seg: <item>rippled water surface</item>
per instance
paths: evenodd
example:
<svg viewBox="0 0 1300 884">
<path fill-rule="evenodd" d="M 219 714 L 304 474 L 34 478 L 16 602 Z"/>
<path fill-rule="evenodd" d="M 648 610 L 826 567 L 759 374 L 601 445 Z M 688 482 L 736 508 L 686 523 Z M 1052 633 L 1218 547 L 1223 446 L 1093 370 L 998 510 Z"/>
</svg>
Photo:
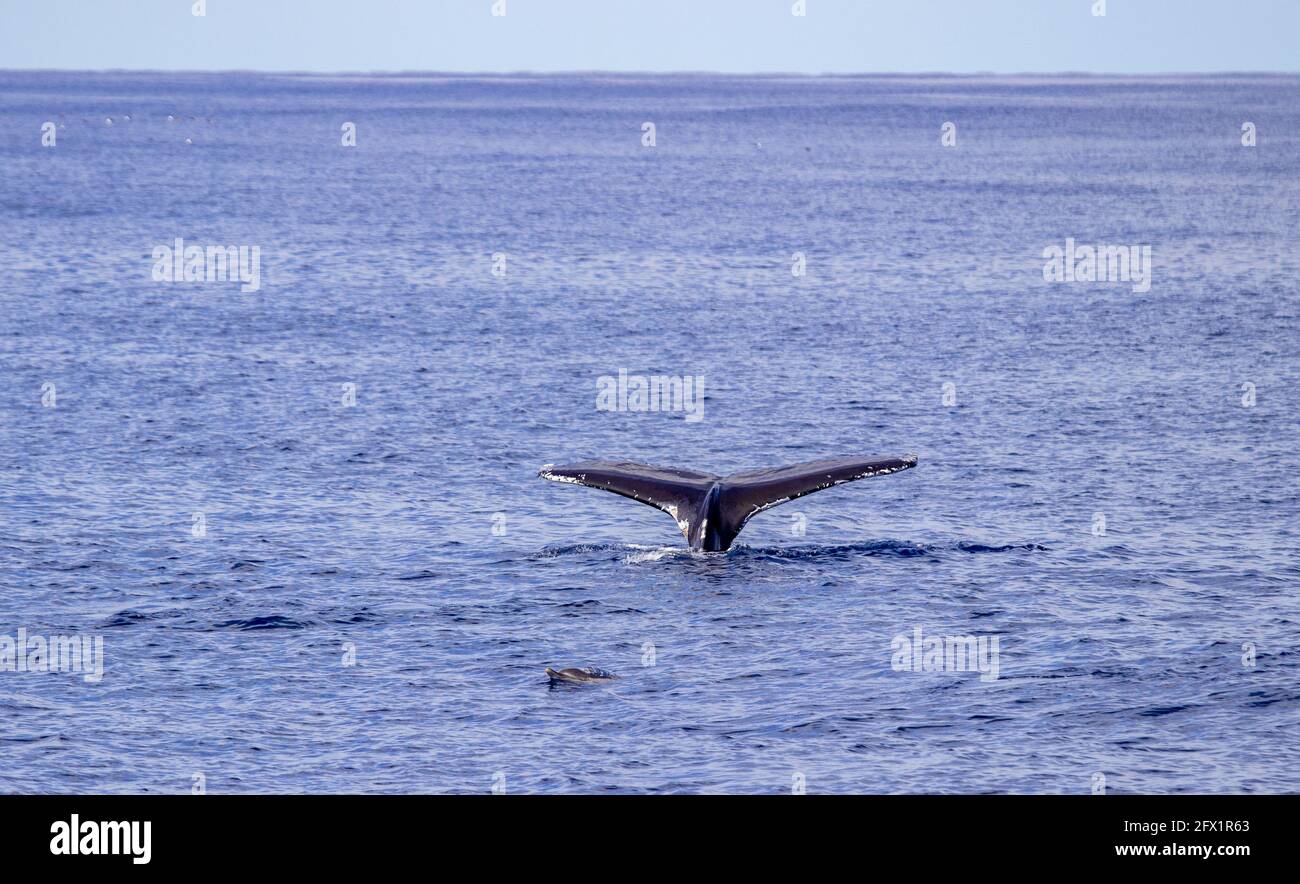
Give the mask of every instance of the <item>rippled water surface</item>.
<svg viewBox="0 0 1300 884">
<path fill-rule="evenodd" d="M 1189 792 L 1300 791 L 1300 562 L 1297 558 L 1300 205 L 1300 79 L 1271 77 L 1135 79 L 568 77 L 469 78 L 0 73 L 0 634 L 103 636 L 105 677 L 0 671 L 0 791 L 187 792 L 200 772 L 213 792 L 787 792 L 801 779 L 809 792 L 1090 792 Z M 538 480 L 538 466 L 606 456 L 722 473 L 837 455 L 915 452 L 919 468 L 822 492 L 758 515 L 729 554 L 689 553 L 669 517 L 611 494 Z M 1042 249 L 1065 241 L 1152 246 L 1153 285 L 1045 283 Z M 262 287 L 151 281 L 153 247 L 175 241 L 260 247 Z M 619 372 L 703 376 L 705 416 L 596 411 L 596 378 Z M 920 627 L 926 635 L 998 637 L 1000 675 L 894 671 L 891 641 Z M 611 683 L 549 687 L 543 667 L 596 666 L 621 676 Z M 944 121 L 957 124 L 957 147 L 939 146 Z M 344 122 L 356 123 L 357 147 L 339 145 Z M 1241 146 L 1245 120 L 1257 125 L 1258 147 Z M 45 121 L 57 124 L 55 148 L 40 145 Z"/>
</svg>

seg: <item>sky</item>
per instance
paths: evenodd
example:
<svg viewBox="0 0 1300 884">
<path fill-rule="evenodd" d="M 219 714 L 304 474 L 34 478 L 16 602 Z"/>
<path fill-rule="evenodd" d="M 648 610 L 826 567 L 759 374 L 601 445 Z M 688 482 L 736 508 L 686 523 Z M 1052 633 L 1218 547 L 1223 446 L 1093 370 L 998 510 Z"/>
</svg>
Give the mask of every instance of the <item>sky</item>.
<svg viewBox="0 0 1300 884">
<path fill-rule="evenodd" d="M 522 71 L 713 71 L 737 73 L 972 72 L 1055 72 L 1142 73 L 1300 70 L 1300 0 L 802 0 L 806 15 L 792 15 L 797 0 L 0 0 L 0 69 L 518 72 Z M 205 16 L 192 14 L 197 1 L 205 7 Z M 1093 15 L 1098 2 L 1105 6 L 1105 16 Z"/>
</svg>

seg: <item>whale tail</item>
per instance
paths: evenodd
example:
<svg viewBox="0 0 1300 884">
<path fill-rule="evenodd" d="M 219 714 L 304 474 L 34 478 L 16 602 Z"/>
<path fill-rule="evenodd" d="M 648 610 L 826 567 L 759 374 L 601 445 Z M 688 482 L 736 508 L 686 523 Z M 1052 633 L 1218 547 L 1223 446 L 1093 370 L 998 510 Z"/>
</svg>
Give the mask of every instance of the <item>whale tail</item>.
<svg viewBox="0 0 1300 884">
<path fill-rule="evenodd" d="M 692 548 L 713 551 L 727 550 L 751 517 L 775 505 L 842 483 L 912 468 L 918 463 L 915 454 L 894 458 L 832 458 L 783 467 L 754 470 L 723 477 L 673 468 L 656 467 L 625 461 L 593 461 L 558 467 L 547 465 L 538 472 L 542 478 L 603 489 L 655 507 L 672 516 Z"/>
</svg>

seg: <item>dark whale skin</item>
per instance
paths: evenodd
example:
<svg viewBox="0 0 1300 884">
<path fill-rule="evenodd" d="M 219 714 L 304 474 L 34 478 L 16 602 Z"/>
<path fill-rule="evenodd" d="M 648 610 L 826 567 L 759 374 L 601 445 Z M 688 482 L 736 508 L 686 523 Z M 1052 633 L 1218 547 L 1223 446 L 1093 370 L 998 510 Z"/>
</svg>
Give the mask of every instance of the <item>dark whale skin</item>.
<svg viewBox="0 0 1300 884">
<path fill-rule="evenodd" d="M 707 551 L 727 551 L 750 517 L 775 505 L 844 483 L 913 468 L 918 463 L 915 454 L 898 457 L 837 457 L 782 467 L 759 469 L 720 477 L 715 475 L 668 467 L 657 467 L 626 461 L 591 461 L 557 467 L 549 465 L 538 471 L 544 479 L 600 488 L 658 508 L 672 516 L 692 549 Z"/>
</svg>

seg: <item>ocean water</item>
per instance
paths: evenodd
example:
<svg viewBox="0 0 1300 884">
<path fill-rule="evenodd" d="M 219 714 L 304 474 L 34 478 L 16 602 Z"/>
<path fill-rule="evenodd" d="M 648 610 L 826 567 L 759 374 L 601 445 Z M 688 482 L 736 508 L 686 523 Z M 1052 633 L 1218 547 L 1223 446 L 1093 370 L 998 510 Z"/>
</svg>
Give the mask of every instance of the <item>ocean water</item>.
<svg viewBox="0 0 1300 884">
<path fill-rule="evenodd" d="M 102 638 L 104 675 L 0 671 L 0 792 L 383 792 L 1092 792 L 1272 792 L 1300 790 L 1300 559 L 1296 390 L 1300 389 L 1300 80 L 1294 77 L 1056 78 L 607 76 L 307 76 L 4 72 L 0 82 L 0 634 Z M 918 454 L 917 469 L 824 491 L 757 515 L 728 554 L 691 553 L 666 515 L 611 494 L 539 480 L 540 465 L 610 457 L 722 473 L 844 454 Z M 1067 242 L 1152 247 L 1151 284 L 1045 282 L 1043 250 Z M 155 282 L 153 249 L 182 237 L 188 244 L 259 247 L 261 284 Z M 597 410 L 597 379 L 619 373 L 702 377 L 704 414 Z M 997 638 L 997 673 L 899 670 L 895 638 Z M 620 676 L 608 683 L 552 688 L 543 667 L 596 666 Z M 1242 123 L 1255 123 L 1257 146 L 1242 146 Z M 941 145 L 943 123 L 955 123 L 956 147 Z"/>
</svg>

